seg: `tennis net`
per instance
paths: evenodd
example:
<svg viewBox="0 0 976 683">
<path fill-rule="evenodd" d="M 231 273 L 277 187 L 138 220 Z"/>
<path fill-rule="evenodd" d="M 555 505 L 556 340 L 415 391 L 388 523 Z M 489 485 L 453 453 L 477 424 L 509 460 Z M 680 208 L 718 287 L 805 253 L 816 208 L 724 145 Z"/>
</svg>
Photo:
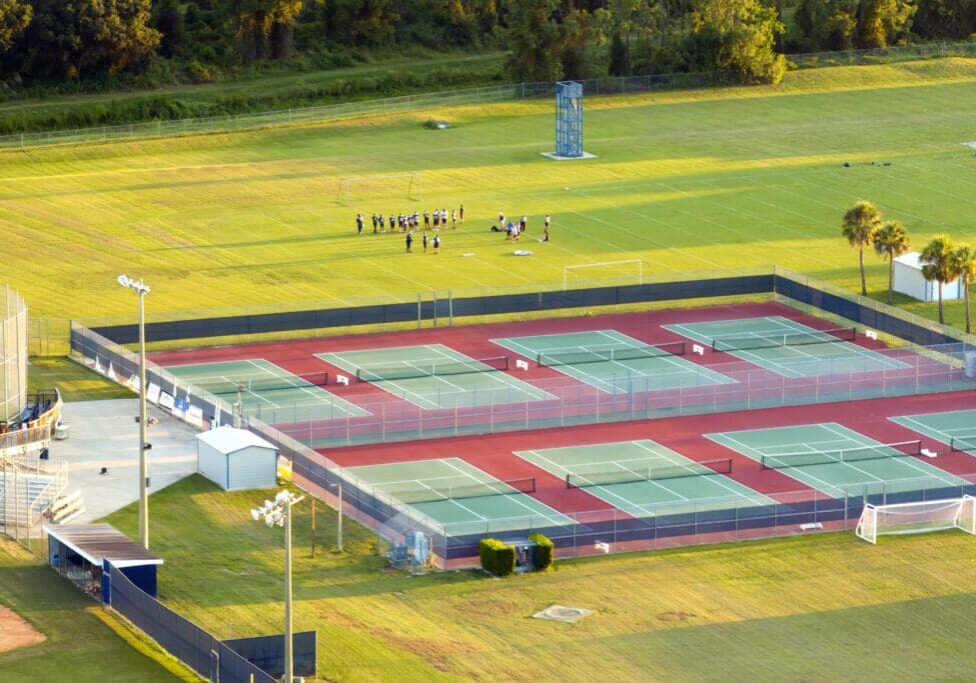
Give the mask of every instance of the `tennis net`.
<svg viewBox="0 0 976 683">
<path fill-rule="evenodd" d="M 680 341 L 656 345 L 619 347 L 607 349 L 586 349 L 546 352 L 538 354 L 536 361 L 539 366 L 554 366 L 580 364 L 596 362 L 631 360 L 685 354 L 685 342 Z"/>
<path fill-rule="evenodd" d="M 220 377 L 197 379 L 192 380 L 193 384 L 203 387 L 209 392 L 216 395 L 232 395 L 242 391 L 246 393 L 259 393 L 276 390 L 297 389 L 306 389 L 310 387 L 326 385 L 328 380 L 328 372 L 319 372 L 285 376 L 270 376 L 236 379 L 232 377 Z"/>
<path fill-rule="evenodd" d="M 727 474 L 732 472 L 732 458 L 727 458 L 682 464 L 671 464 L 634 468 L 630 468 L 620 465 L 619 469 L 580 473 L 571 473 L 566 475 L 566 488 L 580 488 L 592 486 L 628 483 L 717 474 Z"/>
<path fill-rule="evenodd" d="M 961 437 L 951 437 L 950 442 L 950 449 L 953 451 L 969 451 L 976 452 L 976 435 L 971 436 Z"/>
<path fill-rule="evenodd" d="M 525 494 L 536 492 L 536 482 L 534 477 L 523 478 L 510 480 L 460 484 L 455 486 L 445 486 L 429 485 L 419 480 L 401 488 L 383 489 L 385 493 L 405 503 L 417 503 L 502 495 Z"/>
<path fill-rule="evenodd" d="M 858 447 L 828 451 L 820 451 L 802 452 L 774 455 L 762 455 L 761 460 L 762 469 L 778 469 L 792 467 L 839 463 L 845 463 L 869 460 L 883 459 L 921 454 L 922 444 L 921 440 L 909 441 Z"/>
<path fill-rule="evenodd" d="M 717 351 L 728 351 L 814 344 L 840 342 L 845 341 L 849 342 L 856 340 L 856 328 L 838 328 L 826 330 L 815 330 L 778 335 L 761 334 L 743 335 L 714 338 L 712 342 L 712 350 Z"/>
<path fill-rule="evenodd" d="M 436 376 L 466 374 L 509 370 L 509 356 L 500 356 L 495 357 L 473 360 L 426 362 L 416 363 L 404 362 L 382 366 L 365 367 L 357 369 L 356 376 L 359 380 L 369 382 Z"/>
</svg>

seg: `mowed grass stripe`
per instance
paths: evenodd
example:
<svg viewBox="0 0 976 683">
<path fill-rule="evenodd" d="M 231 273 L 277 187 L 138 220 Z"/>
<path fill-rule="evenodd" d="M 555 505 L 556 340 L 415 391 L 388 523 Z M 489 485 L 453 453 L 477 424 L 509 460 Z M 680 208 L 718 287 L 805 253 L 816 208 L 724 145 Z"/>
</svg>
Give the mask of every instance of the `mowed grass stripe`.
<svg viewBox="0 0 976 683">
<path fill-rule="evenodd" d="M 32 151 L 30 158 L 6 153 L 0 173 L 0 224 L 11 236 L 11 257 L 0 273 L 27 297 L 36 315 L 80 317 L 131 312 L 131 300 L 111 285 L 119 271 L 138 273 L 153 285 L 151 311 L 187 308 L 187 292 L 208 292 L 202 304 L 218 306 L 321 299 L 350 300 L 381 294 L 560 281 L 564 265 L 642 257 L 652 273 L 780 264 L 850 287 L 856 283 L 856 259 L 839 235 L 839 216 L 854 198 L 869 197 L 907 225 L 917 245 L 943 229 L 962 241 L 976 239 L 970 223 L 976 180 L 971 178 L 972 154 L 959 144 L 973 137 L 968 114 L 976 103 L 976 62 L 944 59 L 944 63 L 830 70 L 839 82 L 829 91 L 821 75 L 795 71 L 781 87 L 593 98 L 587 119 L 587 145 L 599 159 L 558 165 L 537 155 L 552 146 L 552 105 L 542 102 L 454 108 L 442 114 L 458 124 L 449 131 L 430 131 L 419 125 L 430 113 L 420 112 L 319 126 L 167 140 Z M 454 207 L 463 201 L 467 212 L 463 229 L 444 232 L 440 257 L 405 256 L 402 235 L 355 236 L 355 211 L 405 212 L 423 208 Z M 394 196 L 364 197 L 345 208 L 335 201 L 342 176 L 424 172 L 424 202 Z M 526 243 L 536 254 L 530 258 L 512 258 L 512 246 L 487 230 L 500 212 L 531 217 Z M 885 264 L 868 257 L 871 289 L 878 294 L 885 285 Z M 551 244 L 534 242 L 546 212 L 554 214 Z"/>
</svg>

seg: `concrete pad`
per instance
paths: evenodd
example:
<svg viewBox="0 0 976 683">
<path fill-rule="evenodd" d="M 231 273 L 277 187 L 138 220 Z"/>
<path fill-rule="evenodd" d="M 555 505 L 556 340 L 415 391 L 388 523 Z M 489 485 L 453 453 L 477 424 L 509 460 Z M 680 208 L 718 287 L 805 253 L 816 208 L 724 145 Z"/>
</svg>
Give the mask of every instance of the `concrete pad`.
<svg viewBox="0 0 976 683">
<path fill-rule="evenodd" d="M 64 403 L 62 421 L 70 426 L 69 439 L 51 442 L 50 457 L 68 462 L 68 493 L 79 489 L 83 495 L 86 511 L 71 521 L 81 524 L 99 519 L 137 500 L 139 495 L 138 453 L 139 427 L 134 418 L 138 415 L 138 398 Z M 164 411 L 149 405 L 149 415 L 158 419 L 158 424 L 149 426 L 147 440 L 153 447 L 148 453 L 150 485 L 149 495 L 197 471 L 196 429 L 174 418 Z M 106 475 L 99 474 L 103 466 L 109 471 Z"/>
</svg>

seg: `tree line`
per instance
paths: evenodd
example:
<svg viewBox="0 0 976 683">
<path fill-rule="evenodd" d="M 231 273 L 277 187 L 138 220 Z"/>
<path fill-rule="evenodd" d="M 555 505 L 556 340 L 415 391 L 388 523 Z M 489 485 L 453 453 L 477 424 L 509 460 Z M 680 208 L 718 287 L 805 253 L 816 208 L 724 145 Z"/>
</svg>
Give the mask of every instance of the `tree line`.
<svg viewBox="0 0 976 683">
<path fill-rule="evenodd" d="M 0 0 L 0 91 L 35 82 L 85 82 L 144 72 L 162 59 L 204 80 L 210 67 L 226 68 L 261 60 L 283 60 L 300 53 L 322 66 L 346 66 L 372 51 L 510 49 L 509 77 L 518 80 L 546 80 L 617 75 L 726 70 L 737 72 L 745 81 L 776 82 L 786 68 L 782 53 L 878 47 L 920 39 L 960 39 L 976 32 L 976 0 L 796 0 L 784 9 L 784 0 Z M 787 31 L 783 19 L 786 9 L 794 16 Z"/>
<path fill-rule="evenodd" d="M 877 254 L 888 262 L 889 268 L 887 302 L 891 305 L 894 274 L 894 259 L 908 252 L 911 247 L 910 238 L 904 226 L 897 220 L 884 221 L 880 208 L 868 201 L 858 200 L 845 212 L 842 224 L 842 234 L 851 246 L 858 249 L 862 296 L 867 294 L 864 260 L 865 249 L 872 246 Z M 937 282 L 939 323 L 944 323 L 943 299 L 943 285 L 959 279 L 964 295 L 965 321 L 965 332 L 971 333 L 969 286 L 976 281 L 976 248 L 966 244 L 956 244 L 947 234 L 938 234 L 921 249 L 919 259 L 922 266 L 922 275 L 927 282 Z"/>
</svg>

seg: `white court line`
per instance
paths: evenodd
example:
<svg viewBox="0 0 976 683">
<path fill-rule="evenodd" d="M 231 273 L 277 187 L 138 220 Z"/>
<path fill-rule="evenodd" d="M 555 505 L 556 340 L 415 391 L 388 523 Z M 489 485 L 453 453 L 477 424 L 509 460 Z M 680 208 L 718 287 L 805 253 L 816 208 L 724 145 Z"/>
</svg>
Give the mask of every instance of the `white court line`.
<svg viewBox="0 0 976 683">
<path fill-rule="evenodd" d="M 907 455 L 903 457 L 893 456 L 899 464 L 897 468 L 904 464 L 908 466 L 912 469 L 923 474 L 927 478 L 933 478 L 955 486 L 960 485 L 956 482 L 952 482 L 952 480 L 943 478 L 943 475 L 954 476 L 938 468 L 933 468 L 935 473 L 922 466 L 923 464 L 911 456 Z M 864 473 L 872 476 L 881 481 L 888 481 L 866 472 Z M 844 462 L 858 471 L 864 471 L 859 468 Z M 865 444 L 869 447 L 877 444 Z"/>
<path fill-rule="evenodd" d="M 690 474 L 708 477 L 708 480 L 730 492 L 736 496 L 745 497 L 742 492 L 728 485 L 725 481 L 725 474 L 717 472 L 710 473 L 690 473 Z M 659 444 L 665 451 L 659 454 L 664 456 L 673 465 L 685 467 L 690 467 L 694 465 L 701 465 L 701 463 L 695 461 L 685 462 L 671 461 L 672 455 L 682 459 L 686 459 L 681 455 Z M 634 441 L 635 444 L 651 453 L 657 453 L 640 442 Z M 717 477 L 712 475 L 718 475 Z"/>
<path fill-rule="evenodd" d="M 504 483 L 503 481 L 493 477 L 493 481 L 479 481 L 472 475 L 457 467 L 448 461 L 447 465 L 473 479 L 479 484 L 493 486 L 497 483 Z M 509 500 L 526 510 L 528 510 L 537 516 L 545 516 L 525 503 L 519 498 L 514 498 Z M 509 492 L 504 492 L 510 495 L 516 494 L 527 495 L 519 491 L 515 490 Z M 492 517 L 487 519 L 493 519 Z M 487 518 L 481 517 L 485 519 Z"/>
<path fill-rule="evenodd" d="M 806 478 L 819 482 L 823 487 L 819 489 L 831 495 L 831 491 L 844 493 L 842 489 L 819 478 L 805 471 L 798 471 L 796 476 L 784 472 L 784 475 L 794 479 L 808 486 L 810 488 L 814 489 L 818 488 L 803 479 Z M 761 464 L 762 451 L 750 447 L 734 438 L 727 435 L 727 433 L 722 433 L 722 438 L 737 444 L 741 453 L 751 457 Z"/>
</svg>

